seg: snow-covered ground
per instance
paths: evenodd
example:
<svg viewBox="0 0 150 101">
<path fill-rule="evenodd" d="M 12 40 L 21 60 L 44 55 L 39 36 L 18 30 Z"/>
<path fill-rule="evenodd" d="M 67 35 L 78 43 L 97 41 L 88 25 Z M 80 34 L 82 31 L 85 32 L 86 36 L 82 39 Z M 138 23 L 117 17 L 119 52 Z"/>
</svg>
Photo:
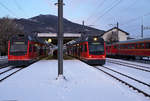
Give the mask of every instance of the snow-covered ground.
<svg viewBox="0 0 150 101">
<path fill-rule="evenodd" d="M 7 59 L 9 57 L 5 56 L 0 56 L 0 59 Z"/>
<path fill-rule="evenodd" d="M 8 62 L 8 57 L 6 56 L 0 56 L 0 65 Z"/>
<path fill-rule="evenodd" d="M 57 76 L 57 60 L 42 60 L 38 62 L 33 64 L 17 73 L 6 80 L 2 82 L 0 82 L 0 101 L 53 101 L 149 101 L 150 99 L 145 97 L 145 96 L 136 92 L 125 85 L 103 73 L 92 67 L 78 60 L 64 60 L 64 75 L 66 78 L 66 80 L 60 79 L 56 80 Z"/>
</svg>

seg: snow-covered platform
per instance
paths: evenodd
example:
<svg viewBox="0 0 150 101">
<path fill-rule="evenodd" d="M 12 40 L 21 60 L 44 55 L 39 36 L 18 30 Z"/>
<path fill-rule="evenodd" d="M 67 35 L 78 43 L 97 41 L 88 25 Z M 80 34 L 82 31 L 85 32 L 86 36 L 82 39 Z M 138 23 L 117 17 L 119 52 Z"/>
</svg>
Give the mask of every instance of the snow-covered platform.
<svg viewBox="0 0 150 101">
<path fill-rule="evenodd" d="M 140 94 L 133 90 L 116 80 L 103 73 L 92 67 L 78 60 L 64 60 L 64 76 L 65 76 L 67 80 L 64 80 L 60 79 L 56 80 L 57 76 L 57 60 L 42 60 L 38 62 L 31 65 L 27 68 L 26 68 L 4 81 L 0 83 L 0 101 L 146 101 L 150 100 L 144 96 L 145 95 Z"/>
</svg>

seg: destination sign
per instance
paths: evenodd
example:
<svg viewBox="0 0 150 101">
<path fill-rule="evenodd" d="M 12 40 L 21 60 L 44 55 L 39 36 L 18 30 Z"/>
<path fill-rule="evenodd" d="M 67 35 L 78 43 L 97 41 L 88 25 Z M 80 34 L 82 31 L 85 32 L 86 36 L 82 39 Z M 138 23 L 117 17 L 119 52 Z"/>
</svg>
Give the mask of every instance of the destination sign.
<svg viewBox="0 0 150 101">
<path fill-rule="evenodd" d="M 25 44 L 25 42 L 14 42 L 14 44 L 20 44 L 18 45 L 22 44 Z"/>
</svg>

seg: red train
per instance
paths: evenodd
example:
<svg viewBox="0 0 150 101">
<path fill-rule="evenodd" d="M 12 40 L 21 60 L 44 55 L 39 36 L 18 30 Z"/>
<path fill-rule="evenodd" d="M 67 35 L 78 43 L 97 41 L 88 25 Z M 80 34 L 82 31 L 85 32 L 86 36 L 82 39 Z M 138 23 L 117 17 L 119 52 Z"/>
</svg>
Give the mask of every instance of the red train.
<svg viewBox="0 0 150 101">
<path fill-rule="evenodd" d="M 91 65 L 103 65 L 105 64 L 106 52 L 104 40 L 99 36 L 93 36 L 85 35 L 87 36 L 82 36 L 82 37 L 78 39 L 73 42 L 71 42 L 66 45 L 67 49 L 67 54 L 71 56 L 76 57 L 85 62 Z"/>
<path fill-rule="evenodd" d="M 13 65 L 18 66 L 27 65 L 35 61 L 41 57 L 42 57 L 46 56 L 48 52 L 48 48 L 47 44 L 43 41 L 42 41 L 39 39 L 34 35 L 30 36 L 32 35 L 26 35 L 19 34 L 12 36 L 8 43 L 8 61 L 9 65 Z"/>
<path fill-rule="evenodd" d="M 106 45 L 106 52 L 107 56 L 120 57 L 131 58 L 136 59 L 134 58 L 138 58 L 140 59 L 144 57 L 150 57 L 150 38 L 145 38 L 143 39 L 131 40 L 119 42 L 111 44 Z"/>
</svg>

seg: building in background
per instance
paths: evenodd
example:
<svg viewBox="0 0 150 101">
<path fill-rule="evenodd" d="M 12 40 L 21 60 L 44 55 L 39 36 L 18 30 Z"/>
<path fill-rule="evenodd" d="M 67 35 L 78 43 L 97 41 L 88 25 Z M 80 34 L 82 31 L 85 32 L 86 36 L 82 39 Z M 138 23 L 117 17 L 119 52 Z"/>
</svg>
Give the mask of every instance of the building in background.
<svg viewBox="0 0 150 101">
<path fill-rule="evenodd" d="M 116 27 L 113 28 L 105 32 L 102 36 L 102 38 L 106 41 L 104 42 L 110 43 L 122 41 L 124 41 L 128 40 L 129 36 L 129 33 L 126 32 Z"/>
</svg>

